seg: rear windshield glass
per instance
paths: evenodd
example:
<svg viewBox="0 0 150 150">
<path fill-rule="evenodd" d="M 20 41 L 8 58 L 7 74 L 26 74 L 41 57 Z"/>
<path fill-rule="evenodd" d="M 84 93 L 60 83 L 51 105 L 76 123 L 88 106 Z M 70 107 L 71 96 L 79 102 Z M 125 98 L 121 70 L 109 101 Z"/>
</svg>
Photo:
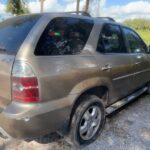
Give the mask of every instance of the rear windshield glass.
<svg viewBox="0 0 150 150">
<path fill-rule="evenodd" d="M 94 23 L 93 22 L 92 20 L 84 19 L 73 18 L 67 17 L 60 17 L 52 20 L 48 25 L 41 37 L 38 43 L 35 51 L 35 55 L 39 55 L 43 56 L 43 55 L 47 56 L 52 55 L 74 55 L 79 54 L 84 47 L 88 39 Z"/>
<path fill-rule="evenodd" d="M 18 50 L 27 36 L 30 31 L 35 24 L 38 20 L 40 17 L 40 15 L 34 15 L 30 16 L 22 16 L 13 18 L 0 23 L 0 53 L 2 52 L 6 52 L 8 54 L 16 54 Z"/>
</svg>

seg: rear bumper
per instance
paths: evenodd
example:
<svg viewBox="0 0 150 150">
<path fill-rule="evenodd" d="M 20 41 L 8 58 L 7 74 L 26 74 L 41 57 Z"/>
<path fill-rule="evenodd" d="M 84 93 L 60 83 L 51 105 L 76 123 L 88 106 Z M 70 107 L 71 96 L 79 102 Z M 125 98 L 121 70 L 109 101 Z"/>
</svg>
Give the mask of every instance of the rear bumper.
<svg viewBox="0 0 150 150">
<path fill-rule="evenodd" d="M 4 130 L 9 135 L 15 138 L 28 138 L 35 137 L 41 135 L 47 134 L 51 132 L 53 132 L 63 127 L 67 126 L 67 119 L 65 115 L 64 117 L 64 113 L 69 109 L 67 107 L 65 108 L 50 112 L 40 115 L 30 118 L 23 119 L 19 120 L 12 118 L 9 117 L 2 113 L 1 115 L 0 113 L 0 125 Z"/>
<path fill-rule="evenodd" d="M 44 135 L 58 130 L 67 127 L 69 119 L 71 108 L 71 104 L 68 99 L 49 102 L 48 102 L 40 104 L 33 104 L 31 105 L 27 104 L 23 104 L 15 102 L 13 102 L 1 113 L 0 114 L 0 127 L 4 129 L 11 137 L 18 138 L 30 138 L 35 137 L 40 135 Z M 62 106 L 61 102 L 63 102 Z"/>
</svg>

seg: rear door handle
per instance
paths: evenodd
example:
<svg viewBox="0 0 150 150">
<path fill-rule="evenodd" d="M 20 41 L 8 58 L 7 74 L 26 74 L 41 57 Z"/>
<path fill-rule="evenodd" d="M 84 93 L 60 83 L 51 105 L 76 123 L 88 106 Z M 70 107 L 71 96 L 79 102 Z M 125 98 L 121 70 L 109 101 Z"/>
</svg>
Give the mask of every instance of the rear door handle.
<svg viewBox="0 0 150 150">
<path fill-rule="evenodd" d="M 112 69 L 112 67 L 110 65 L 106 65 L 100 69 L 103 71 L 106 71 Z"/>
</svg>

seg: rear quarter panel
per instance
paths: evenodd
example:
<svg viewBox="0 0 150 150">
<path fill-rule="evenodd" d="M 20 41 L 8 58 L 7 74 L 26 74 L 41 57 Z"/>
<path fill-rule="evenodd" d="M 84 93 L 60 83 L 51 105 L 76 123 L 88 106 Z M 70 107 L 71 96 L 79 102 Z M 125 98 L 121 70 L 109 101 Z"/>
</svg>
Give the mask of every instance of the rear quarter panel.
<svg viewBox="0 0 150 150">
<path fill-rule="evenodd" d="M 29 58 L 28 60 L 28 64 L 29 62 L 35 71 L 38 77 L 40 89 L 40 96 L 42 101 L 55 100 L 68 96 L 70 94 L 78 94 L 87 89 L 94 86 L 99 85 L 101 81 L 94 56 L 72 56 L 48 57 L 43 56 L 39 57 L 35 57 L 30 60 Z"/>
</svg>

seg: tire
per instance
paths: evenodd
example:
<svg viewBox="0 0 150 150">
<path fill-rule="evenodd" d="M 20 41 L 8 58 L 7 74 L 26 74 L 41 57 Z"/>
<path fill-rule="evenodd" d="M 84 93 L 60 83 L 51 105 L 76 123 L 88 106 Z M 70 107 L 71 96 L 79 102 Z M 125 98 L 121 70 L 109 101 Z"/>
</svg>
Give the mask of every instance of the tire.
<svg viewBox="0 0 150 150">
<path fill-rule="evenodd" d="M 86 95 L 81 98 L 81 102 L 76 109 L 72 118 L 70 132 L 70 137 L 72 144 L 78 147 L 89 145 L 91 143 L 95 141 L 100 134 L 104 126 L 105 122 L 105 111 L 103 103 L 101 99 L 96 96 L 92 95 Z"/>
</svg>

